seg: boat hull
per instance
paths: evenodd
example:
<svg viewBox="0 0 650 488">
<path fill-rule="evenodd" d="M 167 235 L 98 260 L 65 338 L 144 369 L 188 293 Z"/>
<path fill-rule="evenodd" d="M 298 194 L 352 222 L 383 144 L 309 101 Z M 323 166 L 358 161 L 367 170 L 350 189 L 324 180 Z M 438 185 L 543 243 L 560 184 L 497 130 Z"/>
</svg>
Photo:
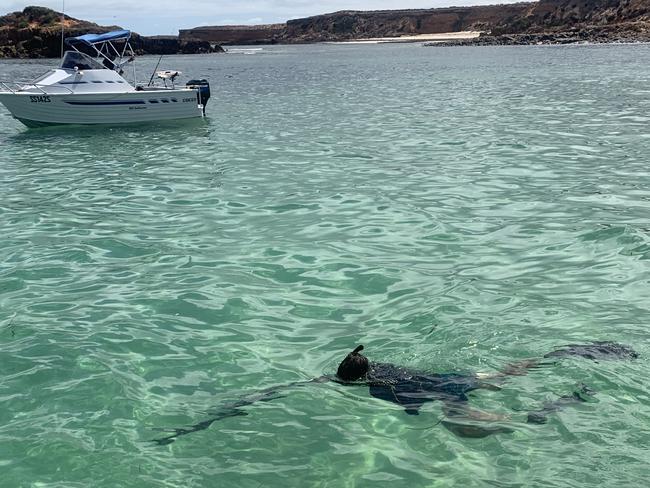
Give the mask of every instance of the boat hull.
<svg viewBox="0 0 650 488">
<path fill-rule="evenodd" d="M 198 104 L 197 91 L 192 89 L 138 91 L 119 93 L 51 94 L 18 92 L 0 93 L 0 101 L 14 117 L 29 127 L 38 127 L 65 124 L 98 125 L 103 124 L 130 124 L 134 123 L 193 118 L 203 116 L 202 107 Z"/>
</svg>

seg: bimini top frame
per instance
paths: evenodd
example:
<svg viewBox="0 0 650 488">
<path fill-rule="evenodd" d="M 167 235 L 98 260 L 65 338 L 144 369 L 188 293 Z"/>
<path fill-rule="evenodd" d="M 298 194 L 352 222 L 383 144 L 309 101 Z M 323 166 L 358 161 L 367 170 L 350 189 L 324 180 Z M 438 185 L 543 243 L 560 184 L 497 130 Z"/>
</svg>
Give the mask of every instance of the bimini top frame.
<svg viewBox="0 0 650 488">
<path fill-rule="evenodd" d="M 116 71 L 121 74 L 123 73 L 122 67 L 135 59 L 135 54 L 129 42 L 131 36 L 131 32 L 127 30 L 118 30 L 102 34 L 87 34 L 80 36 L 65 39 L 65 43 L 77 53 L 86 56 L 79 48 L 90 48 L 94 50 L 95 57 L 101 59 L 101 64 L 104 68 Z M 66 68 L 66 53 L 62 62 L 61 68 Z M 121 41 L 124 41 L 124 45 L 120 47 L 113 43 Z M 93 65 L 93 70 L 98 67 Z M 135 66 L 134 68 L 134 80 L 135 78 Z"/>
</svg>

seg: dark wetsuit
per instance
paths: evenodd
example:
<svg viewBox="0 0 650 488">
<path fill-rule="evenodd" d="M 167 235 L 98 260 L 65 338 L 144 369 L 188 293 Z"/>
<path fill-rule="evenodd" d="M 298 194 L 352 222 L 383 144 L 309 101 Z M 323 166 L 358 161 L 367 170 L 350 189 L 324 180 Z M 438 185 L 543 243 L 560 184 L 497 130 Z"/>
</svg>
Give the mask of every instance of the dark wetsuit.
<svg viewBox="0 0 650 488">
<path fill-rule="evenodd" d="M 431 374 L 412 370 L 385 363 L 371 363 L 365 382 L 369 387 L 369 392 L 371 396 L 398 404 L 404 407 L 406 414 L 417 415 L 420 407 L 426 402 L 439 400 L 447 403 L 454 402 L 464 402 L 468 400 L 467 393 L 488 386 L 475 376 L 450 373 L 446 374 Z"/>
</svg>

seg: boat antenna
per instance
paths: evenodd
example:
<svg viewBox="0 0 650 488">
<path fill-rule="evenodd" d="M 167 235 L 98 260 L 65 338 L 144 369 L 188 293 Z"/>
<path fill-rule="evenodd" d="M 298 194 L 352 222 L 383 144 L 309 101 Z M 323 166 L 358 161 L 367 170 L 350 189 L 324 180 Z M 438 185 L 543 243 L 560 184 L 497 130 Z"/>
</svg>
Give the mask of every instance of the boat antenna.
<svg viewBox="0 0 650 488">
<path fill-rule="evenodd" d="M 151 86 L 154 76 L 162 59 L 163 55 L 161 55 L 155 68 L 154 69 L 148 84 L 147 86 Z"/>
<path fill-rule="evenodd" d="M 62 0 L 62 5 L 61 26 L 61 58 L 63 58 L 64 52 L 64 35 L 65 15 L 65 0 Z"/>
</svg>

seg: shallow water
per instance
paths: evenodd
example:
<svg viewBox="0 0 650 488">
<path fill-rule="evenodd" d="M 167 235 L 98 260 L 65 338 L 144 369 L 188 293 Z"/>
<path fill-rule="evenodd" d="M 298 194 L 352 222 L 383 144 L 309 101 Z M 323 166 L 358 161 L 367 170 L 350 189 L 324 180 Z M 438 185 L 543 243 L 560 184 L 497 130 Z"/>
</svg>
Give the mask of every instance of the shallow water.
<svg viewBox="0 0 650 488">
<path fill-rule="evenodd" d="M 647 481 L 650 405 L 645 383 L 649 355 L 650 155 L 650 45 L 492 48 L 423 48 L 417 45 L 266 46 L 254 54 L 166 57 L 161 69 L 181 69 L 188 78 L 207 77 L 214 88 L 206 120 L 187 124 L 27 130 L 0 106 L 0 462 L 3 487 L 204 487 L 525 486 L 643 486 Z M 459 438 L 439 424 L 441 405 L 429 403 L 419 416 L 406 416 L 397 406 L 369 397 L 366 389 L 321 384 L 293 390 L 284 397 L 244 408 L 249 415 L 225 419 L 163 447 L 148 441 L 164 435 L 155 429 L 184 427 L 206 419 L 221 405 L 255 390 L 334 372 L 339 360 L 359 342 L 370 358 L 433 371 L 493 371 L 513 360 L 540 356 L 561 343 L 612 340 L 633 345 L 642 357 L 632 362 L 573 360 L 511 379 L 500 392 L 478 391 L 471 400 L 474 407 L 510 415 L 513 432 L 479 439 Z M 571 391 L 582 381 L 598 392 L 593 400 L 550 416 L 546 425 L 526 425 L 526 412 Z M 2 79 L 39 75 L 52 61 L 2 61 Z M 158 58 L 141 59 L 141 79 L 147 78 Z"/>
</svg>

